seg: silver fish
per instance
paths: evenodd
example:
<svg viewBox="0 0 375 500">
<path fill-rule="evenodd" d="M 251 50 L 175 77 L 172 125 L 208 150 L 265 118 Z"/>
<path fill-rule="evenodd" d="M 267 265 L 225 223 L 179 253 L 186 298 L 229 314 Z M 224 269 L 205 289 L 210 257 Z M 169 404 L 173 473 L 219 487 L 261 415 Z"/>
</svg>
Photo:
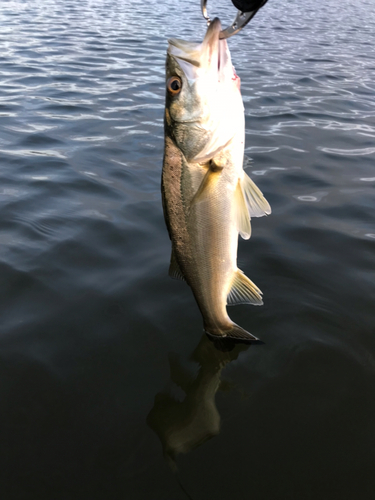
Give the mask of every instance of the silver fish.
<svg viewBox="0 0 375 500">
<path fill-rule="evenodd" d="M 213 336 L 254 341 L 259 340 L 230 320 L 225 306 L 240 303 L 262 305 L 262 291 L 237 268 L 238 233 L 246 240 L 251 236 L 250 218 L 271 214 L 271 208 L 261 192 L 243 170 L 244 142 L 244 111 L 240 88 L 240 80 L 233 68 L 227 42 L 218 38 L 222 25 L 217 17 L 209 26 L 203 42 L 199 44 L 173 39 L 169 41 L 166 64 L 165 146 L 162 179 L 162 194 L 164 215 L 172 244 L 172 253 L 169 274 L 175 278 L 185 280 L 190 286 L 203 317 L 205 332 Z"/>
</svg>

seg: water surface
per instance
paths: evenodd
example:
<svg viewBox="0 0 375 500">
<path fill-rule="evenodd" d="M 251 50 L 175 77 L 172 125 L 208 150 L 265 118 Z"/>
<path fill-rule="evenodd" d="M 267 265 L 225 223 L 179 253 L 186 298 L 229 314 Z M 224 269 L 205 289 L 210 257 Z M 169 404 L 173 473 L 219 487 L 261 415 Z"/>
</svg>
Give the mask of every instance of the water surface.
<svg viewBox="0 0 375 500">
<path fill-rule="evenodd" d="M 170 244 L 161 211 L 160 180 L 163 149 L 164 65 L 168 36 L 201 40 L 206 29 L 196 1 L 162 2 L 60 1 L 0 1 L 0 283 L 1 497 L 7 500 L 110 500 L 247 499 L 258 500 L 373 499 L 375 447 L 375 310 L 374 306 L 375 186 L 375 11 L 372 0 L 314 1 L 270 0 L 241 34 L 229 40 L 232 59 L 241 78 L 245 109 L 247 170 L 272 205 L 272 216 L 254 220 L 252 239 L 239 245 L 239 266 L 264 291 L 264 307 L 232 307 L 231 317 L 266 343 L 262 346 L 238 347 L 228 352 L 218 351 L 202 333 L 202 319 L 188 286 L 168 278 Z M 216 11 L 226 22 L 234 15 L 231 3 L 220 0 Z"/>
</svg>

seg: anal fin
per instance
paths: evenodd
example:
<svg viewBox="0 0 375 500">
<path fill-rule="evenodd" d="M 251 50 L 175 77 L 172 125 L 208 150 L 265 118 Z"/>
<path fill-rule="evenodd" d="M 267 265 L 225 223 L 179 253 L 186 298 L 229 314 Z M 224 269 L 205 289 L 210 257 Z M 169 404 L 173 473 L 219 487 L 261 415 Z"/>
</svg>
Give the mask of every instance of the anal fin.
<svg viewBox="0 0 375 500">
<path fill-rule="evenodd" d="M 247 304 L 258 305 L 263 305 L 262 296 L 262 292 L 241 270 L 237 270 L 234 276 L 231 289 L 227 297 L 227 305 Z"/>
</svg>

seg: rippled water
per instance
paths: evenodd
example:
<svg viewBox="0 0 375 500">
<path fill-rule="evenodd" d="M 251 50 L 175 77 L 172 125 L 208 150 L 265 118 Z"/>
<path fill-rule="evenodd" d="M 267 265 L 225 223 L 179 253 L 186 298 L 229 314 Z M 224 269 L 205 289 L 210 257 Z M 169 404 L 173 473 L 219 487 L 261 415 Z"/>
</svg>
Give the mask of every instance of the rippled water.
<svg viewBox="0 0 375 500">
<path fill-rule="evenodd" d="M 168 36 L 201 40 L 205 30 L 197 1 L 111 2 L 107 1 L 0 1 L 0 196 L 1 454 L 1 496 L 4 500 L 183 499 L 371 499 L 374 491 L 375 333 L 374 321 L 375 175 L 375 10 L 372 0 L 312 1 L 270 0 L 243 32 L 229 41 L 233 61 L 241 78 L 246 117 L 246 150 L 249 172 L 272 205 L 272 216 L 254 221 L 251 241 L 239 243 L 239 265 L 264 292 L 263 308 L 237 307 L 230 310 L 234 320 L 263 340 L 266 345 L 220 352 L 202 335 L 202 319 L 188 286 L 168 279 L 170 245 L 161 209 L 160 178 L 163 148 L 164 64 Z M 234 15 L 231 3 L 221 0 L 216 8 L 226 21 Z"/>
</svg>

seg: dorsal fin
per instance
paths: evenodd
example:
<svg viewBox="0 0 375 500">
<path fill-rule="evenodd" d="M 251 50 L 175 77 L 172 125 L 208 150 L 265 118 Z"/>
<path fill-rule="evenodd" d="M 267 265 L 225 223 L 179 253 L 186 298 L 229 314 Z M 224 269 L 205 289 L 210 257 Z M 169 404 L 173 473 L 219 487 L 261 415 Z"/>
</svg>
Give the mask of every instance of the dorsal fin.
<svg viewBox="0 0 375 500">
<path fill-rule="evenodd" d="M 173 248 L 172 249 L 172 250 L 170 262 L 169 273 L 168 273 L 170 277 L 177 280 L 186 281 L 184 276 L 177 261 Z"/>
</svg>

